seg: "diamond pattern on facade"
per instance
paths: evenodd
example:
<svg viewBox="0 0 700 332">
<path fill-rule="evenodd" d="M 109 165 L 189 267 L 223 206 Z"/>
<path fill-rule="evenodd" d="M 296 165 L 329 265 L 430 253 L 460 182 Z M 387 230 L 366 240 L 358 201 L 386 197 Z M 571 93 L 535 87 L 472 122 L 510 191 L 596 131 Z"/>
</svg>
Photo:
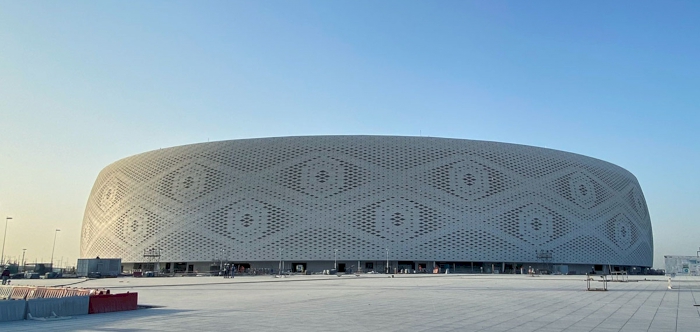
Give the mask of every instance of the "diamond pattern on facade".
<svg viewBox="0 0 700 332">
<path fill-rule="evenodd" d="M 323 136 L 250 139 L 197 144 L 152 151 L 129 157 L 109 165 L 98 176 L 86 206 L 81 244 L 81 257 L 122 257 L 125 262 L 139 261 L 144 248 L 162 247 L 162 261 L 210 261 L 225 251 L 245 261 L 275 261 L 282 255 L 288 259 L 329 260 L 329 251 L 342 250 L 345 259 L 383 260 L 387 248 L 396 259 L 418 260 L 533 262 L 535 250 L 551 250 L 556 263 L 602 264 L 651 266 L 653 248 L 651 223 L 642 191 L 635 177 L 622 168 L 600 160 L 565 152 L 504 143 L 420 137 L 346 136 Z"/>
</svg>

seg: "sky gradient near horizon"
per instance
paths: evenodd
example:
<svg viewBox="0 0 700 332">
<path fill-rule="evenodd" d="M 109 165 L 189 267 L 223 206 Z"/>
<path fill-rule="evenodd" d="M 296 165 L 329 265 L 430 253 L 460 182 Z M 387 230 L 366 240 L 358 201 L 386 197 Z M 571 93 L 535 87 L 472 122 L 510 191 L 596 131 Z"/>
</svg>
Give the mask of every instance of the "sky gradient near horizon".
<svg viewBox="0 0 700 332">
<path fill-rule="evenodd" d="M 596 1 L 575 4 L 549 1 L 380 1 L 99 1 L 43 1 L 23 2 L 0 0 L 0 222 L 10 215 L 5 255 L 18 260 L 26 247 L 26 261 L 50 261 L 55 228 L 62 229 L 57 235 L 55 259 L 74 263 L 79 254 L 80 230 L 87 198 L 100 169 L 119 159 L 158 148 L 210 141 L 271 136 L 356 134 L 426 136 L 488 140 L 539 146 L 582 154 L 615 163 L 636 175 L 648 202 L 654 233 L 656 267 L 663 267 L 663 255 L 695 255 L 699 248 L 700 164 L 700 92 L 700 2 Z"/>
</svg>

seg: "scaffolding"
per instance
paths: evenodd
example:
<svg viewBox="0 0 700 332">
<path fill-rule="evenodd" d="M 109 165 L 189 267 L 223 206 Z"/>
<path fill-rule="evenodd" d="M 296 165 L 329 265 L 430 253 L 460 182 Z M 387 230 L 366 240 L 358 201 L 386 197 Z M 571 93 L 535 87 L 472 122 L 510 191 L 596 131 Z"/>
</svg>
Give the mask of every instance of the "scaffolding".
<svg viewBox="0 0 700 332">
<path fill-rule="evenodd" d="M 144 249 L 143 257 L 145 262 L 143 268 L 143 272 L 152 272 L 156 274 L 160 272 L 160 268 L 161 248 L 152 248 L 150 249 Z"/>
<path fill-rule="evenodd" d="M 537 250 L 536 252 L 536 256 L 539 261 L 547 268 L 549 273 L 552 273 L 552 266 L 553 254 L 552 250 Z"/>
</svg>

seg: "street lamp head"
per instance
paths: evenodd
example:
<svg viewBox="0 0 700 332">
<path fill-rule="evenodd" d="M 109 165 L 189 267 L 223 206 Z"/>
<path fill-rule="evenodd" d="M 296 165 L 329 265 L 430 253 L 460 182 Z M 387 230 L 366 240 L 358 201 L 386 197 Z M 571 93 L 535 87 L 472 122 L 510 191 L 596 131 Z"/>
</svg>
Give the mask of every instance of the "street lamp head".
<svg viewBox="0 0 700 332">
<path fill-rule="evenodd" d="M 54 230 L 57 232 L 61 230 L 59 229 Z"/>
<path fill-rule="evenodd" d="M 12 220 L 13 218 L 8 216 L 7 218 L 6 216 L 6 220 Z"/>
</svg>

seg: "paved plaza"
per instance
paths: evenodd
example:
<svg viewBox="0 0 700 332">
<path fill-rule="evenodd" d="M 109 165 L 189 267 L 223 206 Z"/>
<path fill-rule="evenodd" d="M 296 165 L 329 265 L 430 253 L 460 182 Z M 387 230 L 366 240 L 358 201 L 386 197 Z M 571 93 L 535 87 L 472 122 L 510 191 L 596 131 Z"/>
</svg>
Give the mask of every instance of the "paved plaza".
<svg viewBox="0 0 700 332">
<path fill-rule="evenodd" d="M 700 279 L 674 279 L 674 289 L 669 289 L 665 278 L 658 276 L 631 276 L 629 282 L 608 283 L 609 291 L 586 291 L 585 276 L 465 275 L 398 275 L 394 278 L 370 274 L 358 276 L 293 276 L 286 278 L 274 278 L 270 276 L 241 276 L 231 279 L 216 277 L 128 278 L 105 279 L 17 280 L 12 284 L 50 285 L 67 284 L 77 287 L 106 287 L 114 292 L 139 292 L 139 304 L 156 307 L 136 311 L 78 316 L 65 320 L 47 321 L 23 321 L 0 323 L 0 330 L 7 331 L 298 331 L 568 331 L 700 331 L 700 292 Z"/>
</svg>

